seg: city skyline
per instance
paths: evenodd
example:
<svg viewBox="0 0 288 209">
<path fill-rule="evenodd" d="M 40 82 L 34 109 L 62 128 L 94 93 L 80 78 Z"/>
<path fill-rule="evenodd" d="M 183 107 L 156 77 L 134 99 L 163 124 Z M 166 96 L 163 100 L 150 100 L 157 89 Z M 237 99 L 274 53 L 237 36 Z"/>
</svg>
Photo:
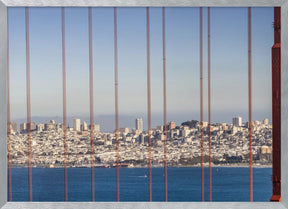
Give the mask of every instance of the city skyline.
<svg viewBox="0 0 288 209">
<path fill-rule="evenodd" d="M 100 125 L 102 130 L 108 132 L 113 132 L 116 128 L 112 125 L 115 123 L 115 115 L 106 115 L 94 116 L 94 122 Z M 135 118 L 140 117 L 143 119 L 143 129 L 148 129 L 147 122 L 147 116 L 144 114 L 136 116 L 130 115 L 119 115 L 119 127 L 128 127 L 130 128 L 135 126 Z M 56 116 L 52 117 L 48 116 L 31 116 L 32 122 L 39 123 L 44 123 L 53 119 L 58 123 L 63 123 L 63 118 L 60 116 Z M 180 124 L 185 121 L 194 120 L 200 120 L 196 117 L 189 117 L 185 114 L 176 117 L 168 117 L 166 121 L 175 121 L 176 124 Z M 73 119 L 78 118 L 82 121 L 86 121 L 88 124 L 89 120 L 89 115 L 85 115 L 79 116 L 67 116 L 67 126 L 73 127 Z M 163 114 L 152 115 L 152 122 L 151 120 L 152 128 L 162 124 L 163 125 Z M 232 123 L 231 119 L 234 117 L 239 116 L 239 114 L 228 113 L 223 121 L 213 119 L 211 124 L 216 123 Z M 261 113 L 254 114 L 253 121 L 257 120 L 261 121 L 265 118 L 272 122 L 271 116 L 269 117 Z M 17 122 L 18 124 L 27 122 L 27 118 L 17 118 L 19 119 L 14 119 L 10 122 Z M 240 114 L 243 121 L 248 121 L 248 117 L 244 116 Z M 203 121 L 208 121 L 205 116 Z M 197 113 L 193 114 L 196 115 Z"/>
<path fill-rule="evenodd" d="M 247 8 L 211 8 L 212 21 L 211 25 L 212 69 L 212 121 L 225 121 L 233 115 L 242 115 L 247 118 L 248 110 L 247 34 Z M 181 121 L 184 117 L 199 120 L 200 105 L 199 98 L 199 8 L 167 8 L 167 108 L 168 120 Z M 62 116 L 62 102 L 61 45 L 60 8 L 30 8 L 31 69 L 31 116 L 48 117 Z M 147 113 L 146 102 L 146 53 L 145 8 L 118 8 L 119 54 L 119 114 L 125 116 L 138 115 L 145 119 Z M 66 8 L 67 70 L 67 109 L 68 117 L 75 115 L 85 116 L 89 114 L 88 57 L 88 27 L 87 23 L 88 13 L 87 8 Z M 273 8 L 252 8 L 252 57 L 253 85 L 252 90 L 253 120 L 266 117 L 271 121 L 271 49 L 273 42 Z M 114 112 L 113 42 L 113 8 L 93 8 L 94 93 L 94 109 L 95 117 L 103 115 L 113 116 Z M 9 8 L 10 77 L 11 109 L 11 120 L 26 118 L 25 51 L 24 8 Z M 152 123 L 159 123 L 162 119 L 163 104 L 162 93 L 162 77 L 161 8 L 151 8 L 151 50 L 152 96 Z M 207 89 L 206 40 L 207 32 L 206 11 L 204 7 L 204 120 L 207 120 Z"/>
<path fill-rule="evenodd" d="M 163 166 L 163 161 L 164 153 L 163 146 L 166 138 L 167 141 L 168 161 L 169 166 L 200 166 L 200 156 L 201 152 L 200 145 L 202 128 L 205 137 L 204 144 L 205 148 L 203 153 L 206 157 L 206 167 L 208 164 L 208 141 L 209 127 L 207 122 L 203 122 L 203 125 L 196 121 L 187 121 L 177 125 L 172 121 L 168 122 L 167 127 L 167 132 L 165 132 L 163 125 L 153 127 L 150 133 L 151 141 L 150 145 L 148 130 L 141 130 L 141 118 L 135 119 L 135 128 L 131 129 L 124 127 L 119 129 L 119 160 L 121 166 L 130 167 L 147 167 L 148 153 L 147 146 L 152 146 L 153 166 L 159 167 Z M 241 117 L 234 117 L 231 122 L 237 122 L 236 124 L 216 123 L 211 126 L 211 148 L 213 159 L 213 167 L 222 164 L 241 164 L 245 166 L 249 161 L 249 142 L 247 139 L 249 132 L 248 123 L 239 124 Z M 31 134 L 33 158 L 33 167 L 63 167 L 64 163 L 63 154 L 63 135 L 64 131 L 63 124 L 57 124 L 54 119 L 49 122 L 44 124 L 30 124 L 33 129 L 30 133 Z M 79 119 L 74 119 L 73 127 L 66 129 L 67 137 L 67 145 L 69 149 L 68 167 L 91 167 L 90 154 L 90 140 L 89 127 L 86 122 Z M 272 127 L 266 117 L 263 121 L 253 121 L 252 129 L 253 133 L 253 158 L 256 166 L 267 165 L 271 165 L 272 155 Z M 96 124 L 93 137 L 95 166 L 104 167 L 115 167 L 115 150 L 117 145 L 116 132 L 109 133 L 101 131 L 99 125 Z M 12 165 L 17 166 L 25 166 L 27 157 L 26 153 L 27 145 L 27 129 L 28 125 L 24 123 L 19 125 L 24 129 L 19 131 L 12 129 L 10 136 L 12 147 Z M 12 128 L 18 125 L 12 122 Z"/>
<path fill-rule="evenodd" d="M 45 122 L 36 122 L 32 120 L 31 125 L 31 131 L 37 130 L 38 131 L 46 130 L 50 130 L 54 129 L 55 128 L 59 128 L 63 129 L 63 124 L 55 119 L 50 119 L 48 123 L 47 119 Z M 73 123 L 71 124 L 68 123 L 67 128 L 68 128 L 77 132 L 88 131 L 91 129 L 91 124 L 87 123 L 87 121 L 77 118 L 72 118 Z M 143 128 L 143 118 L 137 118 L 133 121 L 135 121 L 134 127 L 130 126 L 119 126 L 119 130 L 131 129 L 139 133 L 149 130 Z M 232 125 L 238 127 L 247 126 L 248 121 L 242 121 L 242 117 L 236 116 L 232 118 L 230 123 L 225 122 L 221 122 L 211 123 L 211 125 L 223 124 Z M 19 132 L 26 132 L 28 128 L 27 122 L 18 123 L 14 121 L 11 121 L 11 129 L 14 133 Z M 187 120 L 180 123 L 176 123 L 175 121 L 168 120 L 167 124 L 166 124 L 168 128 L 174 127 L 173 128 L 182 126 L 182 124 L 186 122 L 193 121 L 193 119 L 191 120 Z M 254 123 L 262 123 L 265 125 L 271 125 L 269 118 L 264 118 L 261 120 L 257 120 L 251 121 Z M 97 133 L 101 132 L 100 129 L 101 125 L 96 121 L 94 124 L 94 129 Z M 152 126 L 152 129 L 156 129 L 161 126 L 164 127 L 164 124 L 157 124 L 154 126 Z M 106 132 L 111 133 L 115 132 L 115 130 L 111 131 L 108 131 L 104 128 L 102 132 Z M 207 121 L 203 121 L 203 125 L 207 128 L 208 122 Z M 54 128 L 51 126 L 52 124 Z"/>
</svg>

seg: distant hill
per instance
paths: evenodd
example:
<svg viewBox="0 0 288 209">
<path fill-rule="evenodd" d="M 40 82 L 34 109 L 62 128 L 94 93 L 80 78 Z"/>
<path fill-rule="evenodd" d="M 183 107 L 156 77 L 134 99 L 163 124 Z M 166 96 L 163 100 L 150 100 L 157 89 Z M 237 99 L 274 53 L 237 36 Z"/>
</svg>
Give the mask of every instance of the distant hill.
<svg viewBox="0 0 288 209">
<path fill-rule="evenodd" d="M 183 126 L 187 126 L 191 128 L 195 128 L 199 123 L 199 121 L 195 120 L 190 120 L 192 121 L 187 121 L 180 124 Z"/>
</svg>

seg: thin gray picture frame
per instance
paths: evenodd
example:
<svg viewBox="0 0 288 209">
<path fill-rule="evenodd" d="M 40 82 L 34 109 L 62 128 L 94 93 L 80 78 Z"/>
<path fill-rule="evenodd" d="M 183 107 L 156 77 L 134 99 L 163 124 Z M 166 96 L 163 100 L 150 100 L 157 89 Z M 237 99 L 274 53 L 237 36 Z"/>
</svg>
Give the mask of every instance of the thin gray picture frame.
<svg viewBox="0 0 288 209">
<path fill-rule="evenodd" d="M 189 208 L 193 209 L 206 208 L 211 208 L 234 209 L 238 208 L 273 209 L 281 209 L 288 208 L 288 128 L 288 100 L 288 30 L 288 1 L 284 0 L 192 0 L 0 0 L 0 99 L 0 192 L 0 209 L 62 209 L 66 208 L 73 209 L 85 208 L 86 209 L 99 208 L 128 209 L 132 209 L 180 208 Z M 281 7 L 281 37 L 282 41 L 281 46 L 281 84 L 281 131 L 281 174 L 282 178 L 281 185 L 281 202 L 136 202 L 57 202 L 7 202 L 7 8 L 10 7 Z"/>
</svg>

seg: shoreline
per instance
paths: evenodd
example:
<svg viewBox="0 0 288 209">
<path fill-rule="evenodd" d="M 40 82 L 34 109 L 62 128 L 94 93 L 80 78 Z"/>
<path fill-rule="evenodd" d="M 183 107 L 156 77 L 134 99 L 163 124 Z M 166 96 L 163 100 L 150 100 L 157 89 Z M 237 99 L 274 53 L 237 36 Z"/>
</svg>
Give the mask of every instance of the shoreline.
<svg viewBox="0 0 288 209">
<path fill-rule="evenodd" d="M 213 165 L 210 167 L 215 168 L 249 168 L 249 164 L 231 164 L 227 165 Z M 169 168 L 201 168 L 201 166 L 197 165 L 192 165 L 188 166 L 166 166 Z M 251 166 L 254 168 L 272 168 L 272 165 L 260 165 L 256 164 Z M 36 166 L 31 168 L 47 168 L 52 169 L 61 168 L 65 169 L 64 168 L 63 166 L 56 167 L 58 166 L 53 167 L 45 166 Z M 148 166 L 136 166 L 132 167 L 118 167 L 122 169 L 125 168 L 131 169 L 138 168 L 148 168 Z M 11 168 L 28 168 L 28 166 L 24 166 L 19 165 L 15 166 L 11 166 Z M 89 166 L 76 166 L 74 167 L 66 167 L 69 168 L 92 168 Z M 95 169 L 99 169 L 100 168 L 105 169 L 114 168 L 116 167 L 99 167 L 95 166 Z M 163 166 L 152 166 L 152 168 L 163 168 Z M 204 168 L 209 168 L 209 166 L 204 166 Z"/>
</svg>

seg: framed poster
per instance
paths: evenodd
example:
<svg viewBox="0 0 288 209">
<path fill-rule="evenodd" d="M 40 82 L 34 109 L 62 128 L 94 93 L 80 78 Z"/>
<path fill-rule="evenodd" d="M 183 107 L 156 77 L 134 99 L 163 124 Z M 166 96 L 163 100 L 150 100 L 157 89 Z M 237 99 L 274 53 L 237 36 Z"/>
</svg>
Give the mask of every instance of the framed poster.
<svg viewBox="0 0 288 209">
<path fill-rule="evenodd" d="M 253 92 L 246 81 L 245 90 L 241 84 L 253 71 L 258 76 L 261 61 L 253 60 L 253 47 L 254 41 L 265 52 L 257 54 L 262 59 L 271 59 L 270 51 L 273 44 L 274 32 L 272 27 L 263 26 L 263 17 L 273 19 L 273 6 L 281 6 L 282 28 L 281 36 L 286 33 L 285 22 L 286 8 L 284 2 L 256 2 L 202 2 L 140 2 L 100 2 L 4 1 L 1 14 L 1 58 L 2 88 L 1 118 L 2 141 L 7 146 L 1 146 L 2 188 L 3 208 L 53 207 L 69 208 L 114 207 L 234 207 L 234 202 L 221 203 L 231 198 L 241 207 L 286 207 L 284 197 L 281 203 L 246 203 L 237 201 L 253 201 L 253 179 L 259 179 L 264 173 L 246 168 L 271 162 L 271 111 L 259 121 L 261 116 L 252 113 L 252 106 L 247 109 L 248 101 L 252 100 L 256 106 L 272 106 L 261 96 L 272 89 L 259 81 L 254 91 L 256 97 L 246 97 L 244 101 L 232 98 Z M 228 187 L 219 191 L 228 193 L 217 197 L 217 192 L 212 192 L 213 182 L 217 183 L 217 172 L 221 179 L 224 173 L 231 177 L 230 182 L 239 181 L 237 174 L 246 177 L 247 191 L 242 200 L 240 195 L 233 196 Z M 218 79 L 213 70 L 222 67 L 215 62 L 227 62 L 226 70 L 238 60 L 237 71 L 244 70 L 235 79 L 221 80 L 228 73 L 224 69 L 218 71 Z M 252 151 L 252 131 L 260 131 L 265 128 L 264 134 L 268 139 Z M 242 112 L 227 114 L 227 119 L 216 115 L 217 108 L 225 110 L 235 106 L 241 109 L 241 105 L 246 106 Z M 281 159 L 285 159 L 285 128 L 281 133 Z M 247 166 L 234 172 L 222 166 L 229 164 Z M 285 100 L 282 99 L 281 126 L 285 125 Z M 26 71 L 18 71 L 13 60 L 21 60 Z M 223 102 L 221 88 L 216 85 L 223 85 L 230 100 Z M 232 151 L 227 155 L 215 142 L 227 145 Z M 285 179 L 285 161 L 281 160 L 281 179 Z M 286 40 L 282 39 L 282 57 L 286 54 Z M 209 95 L 212 89 L 212 113 L 210 106 L 207 114 Z M 24 98 L 12 93 L 25 88 Z M 285 196 L 285 181 L 281 181 L 281 196 Z M 204 85 L 211 84 L 208 69 L 212 69 L 212 88 Z M 238 137 L 244 140 L 235 139 L 242 147 L 233 147 L 233 140 Z M 17 112 L 19 120 L 14 124 L 13 111 Z M 282 68 L 282 84 L 285 84 L 285 69 Z M 191 90 L 195 97 L 194 102 L 187 96 Z M 286 95 L 285 86 L 281 86 L 281 97 Z M 230 48 L 234 44 L 240 50 L 235 53 Z M 195 83 L 189 85 L 189 76 L 195 78 Z M 258 200 L 254 189 L 254 201 L 261 201 L 262 194 Z M 197 188 L 197 192 L 191 193 L 190 187 Z M 219 202 L 195 203 L 202 200 Z M 162 201 L 177 201 L 174 203 L 159 203 Z M 22 40 L 24 44 L 15 44 L 17 40 Z M 26 79 L 16 77 L 22 73 Z M 197 147 L 196 151 L 191 152 L 191 147 Z M 252 129 L 252 114 L 255 118 Z M 12 202 L 25 200 L 34 202 Z M 233 15 L 239 18 L 229 20 Z M 13 186 L 13 179 L 19 180 Z M 268 33 L 260 33 L 263 28 Z M 214 53 L 219 49 L 219 57 Z M 189 113 L 189 108 L 197 110 Z M 6 171 L 8 153 L 8 173 Z M 254 35 L 261 38 L 253 40 Z M 72 150 L 76 143 L 78 149 Z M 272 43 L 264 46 L 260 43 Z M 119 200 L 123 203 L 111 203 Z M 272 69 L 266 66 L 267 72 Z M 282 59 L 284 67 L 286 60 Z M 7 111 L 7 102 L 10 106 Z"/>
</svg>

